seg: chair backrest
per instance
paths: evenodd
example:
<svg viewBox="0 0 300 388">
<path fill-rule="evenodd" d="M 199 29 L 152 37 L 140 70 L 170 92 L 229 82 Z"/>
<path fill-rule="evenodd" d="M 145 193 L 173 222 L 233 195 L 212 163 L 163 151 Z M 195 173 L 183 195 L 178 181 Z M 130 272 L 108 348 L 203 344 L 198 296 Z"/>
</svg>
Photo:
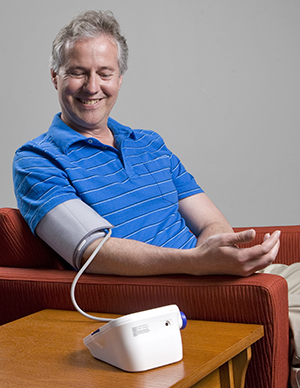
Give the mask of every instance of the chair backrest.
<svg viewBox="0 0 300 388">
<path fill-rule="evenodd" d="M 0 208 L 0 267 L 36 268 L 67 269 L 71 267 L 55 252 L 45 243 L 39 238 L 32 233 L 29 227 L 21 215 L 19 209 L 9 208 Z"/>
</svg>

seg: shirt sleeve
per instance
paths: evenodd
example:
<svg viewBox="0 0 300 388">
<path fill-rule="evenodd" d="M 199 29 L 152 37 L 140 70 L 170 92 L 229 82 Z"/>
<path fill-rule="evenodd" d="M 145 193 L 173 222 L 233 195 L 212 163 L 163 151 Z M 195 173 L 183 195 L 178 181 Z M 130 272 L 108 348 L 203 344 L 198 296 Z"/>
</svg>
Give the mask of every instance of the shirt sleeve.
<svg viewBox="0 0 300 388">
<path fill-rule="evenodd" d="M 171 157 L 172 173 L 173 181 L 176 187 L 178 194 L 178 198 L 179 200 L 196 194 L 204 192 L 202 188 L 198 185 L 195 179 L 191 174 L 187 172 L 185 168 L 178 158 L 173 153 Z"/>
<path fill-rule="evenodd" d="M 67 175 L 60 166 L 58 161 L 52 158 L 40 149 L 36 149 L 34 145 L 28 145 L 17 151 L 13 162 L 13 176 L 14 186 L 17 203 L 21 213 L 34 234 L 36 227 L 42 218 L 51 210 L 62 203 L 72 199 L 79 199 L 74 188 L 69 181 Z"/>
</svg>

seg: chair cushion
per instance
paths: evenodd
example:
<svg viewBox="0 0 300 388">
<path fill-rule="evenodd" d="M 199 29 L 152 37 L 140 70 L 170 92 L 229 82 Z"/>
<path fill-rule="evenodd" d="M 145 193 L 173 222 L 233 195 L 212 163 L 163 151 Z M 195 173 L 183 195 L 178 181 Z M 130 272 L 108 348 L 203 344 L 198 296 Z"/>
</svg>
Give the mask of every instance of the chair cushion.
<svg viewBox="0 0 300 388">
<path fill-rule="evenodd" d="M 0 208 L 0 267 L 38 268 L 46 268 L 59 269 L 70 268 L 67 263 L 43 241 L 32 233 L 29 227 L 21 215 L 18 209 L 10 208 Z"/>
</svg>

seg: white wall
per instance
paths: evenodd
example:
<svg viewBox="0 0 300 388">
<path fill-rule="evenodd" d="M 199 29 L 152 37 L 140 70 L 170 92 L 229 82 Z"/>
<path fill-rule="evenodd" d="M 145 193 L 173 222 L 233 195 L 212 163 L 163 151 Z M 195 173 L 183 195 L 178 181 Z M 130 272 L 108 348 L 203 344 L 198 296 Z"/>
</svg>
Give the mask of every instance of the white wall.
<svg viewBox="0 0 300 388">
<path fill-rule="evenodd" d="M 170 149 L 175 152 L 211 198 L 234 226 L 300 224 L 299 196 L 300 192 L 299 174 L 300 158 L 299 148 L 300 108 L 300 52 L 299 48 L 300 26 L 300 2 L 296 0 L 213 0 L 88 0 L 84 2 L 76 0 L 25 0 L 21 2 L 12 0 L 0 4 L 1 60 L 1 128 L 0 161 L 1 187 L 0 206 L 15 206 L 11 174 L 11 163 L 15 149 L 26 141 L 47 130 L 53 116 L 59 109 L 55 91 L 50 82 L 48 60 L 52 41 L 61 26 L 75 14 L 86 9 L 111 9 L 120 23 L 129 44 L 130 53 L 129 70 L 125 77 L 118 102 L 112 113 L 114 118 L 130 126 L 155 130 L 163 136 Z"/>
</svg>

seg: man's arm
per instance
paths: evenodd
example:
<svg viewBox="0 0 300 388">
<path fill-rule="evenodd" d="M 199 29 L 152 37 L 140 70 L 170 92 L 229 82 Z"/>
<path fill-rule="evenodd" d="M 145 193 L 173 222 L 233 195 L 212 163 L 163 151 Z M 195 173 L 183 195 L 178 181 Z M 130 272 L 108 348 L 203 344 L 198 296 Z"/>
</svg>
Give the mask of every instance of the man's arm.
<svg viewBox="0 0 300 388">
<path fill-rule="evenodd" d="M 237 248 L 236 244 L 240 244 L 251 241 L 255 235 L 254 229 L 238 233 L 233 233 L 232 229 L 224 217 L 208 198 L 204 193 L 180 201 L 179 209 L 183 217 L 187 220 L 187 224 L 199 239 L 196 248 L 185 250 L 158 247 L 132 240 L 111 238 L 106 242 L 88 268 L 86 272 L 105 274 L 112 274 L 130 276 L 143 276 L 163 274 L 189 274 L 196 275 L 219 274 L 229 274 L 243 276 L 248 276 L 272 263 L 275 259 L 278 252 L 280 232 L 275 232 L 261 244 L 248 248 Z M 88 247 L 83 256 L 83 262 L 85 262 L 99 243 L 98 239 Z"/>
</svg>

